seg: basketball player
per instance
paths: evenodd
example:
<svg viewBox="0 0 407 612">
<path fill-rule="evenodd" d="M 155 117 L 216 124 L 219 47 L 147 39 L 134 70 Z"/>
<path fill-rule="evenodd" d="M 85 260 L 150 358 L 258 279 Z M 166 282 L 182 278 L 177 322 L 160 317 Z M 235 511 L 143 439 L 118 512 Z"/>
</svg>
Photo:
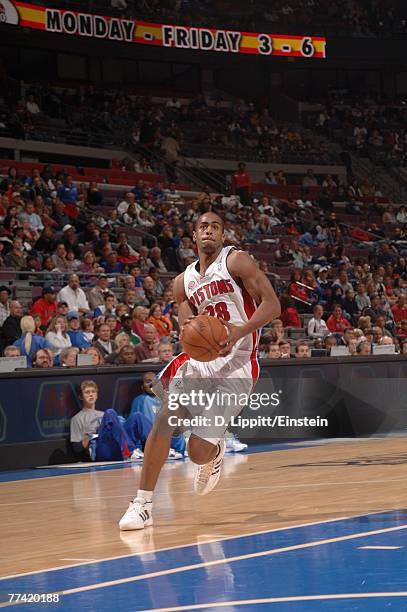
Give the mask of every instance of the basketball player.
<svg viewBox="0 0 407 612">
<path fill-rule="evenodd" d="M 228 328 L 228 335 L 217 358 L 205 363 L 191 359 L 186 353 L 182 353 L 172 360 L 159 375 L 161 388 L 181 388 L 184 392 L 186 384 L 193 384 L 194 378 L 196 388 L 207 380 L 232 392 L 239 382 L 239 389 L 249 394 L 258 378 L 257 343 L 260 328 L 280 315 L 280 303 L 268 279 L 248 253 L 224 246 L 225 237 L 223 219 L 211 211 L 200 216 L 196 223 L 193 238 L 197 245 L 199 260 L 191 264 L 174 280 L 173 295 L 179 306 L 179 319 L 182 333 L 195 315 L 205 313 L 219 318 Z M 121 530 L 133 530 L 152 525 L 152 497 L 161 469 L 168 456 L 173 429 L 167 421 L 175 413 L 167 408 L 164 401 L 145 446 L 143 465 L 139 492 L 118 524 Z M 216 439 L 205 430 L 193 429 L 188 444 L 189 457 L 197 466 L 194 482 L 194 490 L 200 496 L 210 492 L 218 482 L 225 449 L 224 433 L 227 427 L 227 423 Z M 239 415 L 243 406 L 233 406 L 229 418 Z"/>
</svg>

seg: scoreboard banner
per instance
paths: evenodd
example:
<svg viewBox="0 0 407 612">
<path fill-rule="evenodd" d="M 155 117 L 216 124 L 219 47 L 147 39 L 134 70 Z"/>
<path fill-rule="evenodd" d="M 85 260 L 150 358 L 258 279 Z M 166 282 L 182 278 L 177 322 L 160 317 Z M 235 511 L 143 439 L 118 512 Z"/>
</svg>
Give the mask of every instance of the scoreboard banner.
<svg viewBox="0 0 407 612">
<path fill-rule="evenodd" d="M 321 59 L 326 58 L 326 41 L 324 37 L 288 35 L 244 32 L 221 29 L 150 23 L 137 20 L 98 15 L 69 10 L 38 6 L 14 0 L 0 0 L 0 22 L 36 29 L 48 32 L 155 46 L 159 47 L 230 53 L 236 53 L 270 56 L 312 58 Z"/>
</svg>

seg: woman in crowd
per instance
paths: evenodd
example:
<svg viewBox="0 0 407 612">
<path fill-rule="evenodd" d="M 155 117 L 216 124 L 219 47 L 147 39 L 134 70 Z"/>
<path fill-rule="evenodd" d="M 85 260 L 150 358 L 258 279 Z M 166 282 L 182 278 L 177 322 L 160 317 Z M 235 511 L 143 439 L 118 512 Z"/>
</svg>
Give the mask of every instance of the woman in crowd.
<svg viewBox="0 0 407 612">
<path fill-rule="evenodd" d="M 57 315 L 52 319 L 50 323 L 46 334 L 45 339 L 48 343 L 54 355 L 58 357 L 62 350 L 62 349 L 66 348 L 71 347 L 71 341 L 69 336 L 67 333 L 68 326 L 66 317 L 61 316 Z"/>
<path fill-rule="evenodd" d="M 161 307 L 158 303 L 154 303 L 151 307 L 149 312 L 149 316 L 147 322 L 153 325 L 157 331 L 160 337 L 167 336 L 171 334 L 173 327 L 171 322 L 168 317 L 162 315 L 162 311 Z"/>
<path fill-rule="evenodd" d="M 103 273 L 104 269 L 99 266 L 96 260 L 95 252 L 89 250 L 83 255 L 83 259 L 81 265 L 80 263 L 79 271 L 83 273 Z"/>
<path fill-rule="evenodd" d="M 99 366 L 104 364 L 104 358 L 101 352 L 97 347 L 93 346 L 83 351 L 83 354 L 87 355 L 91 355 L 92 359 L 92 366 Z"/>
<path fill-rule="evenodd" d="M 20 349 L 20 354 L 27 357 L 27 362 L 28 368 L 32 366 L 33 355 L 34 356 L 38 349 L 45 349 L 50 347 L 48 341 L 41 336 L 35 333 L 35 322 L 32 316 L 25 316 L 21 318 L 20 324 L 22 336 L 12 344 Z"/>
</svg>

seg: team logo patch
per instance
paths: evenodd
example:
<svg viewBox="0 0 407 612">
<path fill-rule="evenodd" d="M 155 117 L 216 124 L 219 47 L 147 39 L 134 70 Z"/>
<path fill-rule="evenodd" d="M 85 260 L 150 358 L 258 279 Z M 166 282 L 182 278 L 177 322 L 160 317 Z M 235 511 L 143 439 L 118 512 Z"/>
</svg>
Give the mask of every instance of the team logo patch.
<svg viewBox="0 0 407 612">
<path fill-rule="evenodd" d="M 194 282 L 196 281 L 191 280 L 188 284 L 188 289 L 193 289 L 196 283 Z"/>
</svg>

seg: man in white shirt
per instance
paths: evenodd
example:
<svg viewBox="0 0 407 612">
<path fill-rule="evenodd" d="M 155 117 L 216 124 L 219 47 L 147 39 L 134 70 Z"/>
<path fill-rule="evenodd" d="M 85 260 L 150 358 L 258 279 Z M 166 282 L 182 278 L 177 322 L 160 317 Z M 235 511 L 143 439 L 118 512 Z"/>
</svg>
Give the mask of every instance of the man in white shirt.
<svg viewBox="0 0 407 612">
<path fill-rule="evenodd" d="M 68 281 L 68 285 L 62 288 L 58 295 L 58 302 L 67 302 L 69 310 L 73 310 L 82 314 L 84 314 L 90 311 L 89 305 L 85 293 L 80 287 L 79 277 L 75 274 L 71 274 Z"/>
<path fill-rule="evenodd" d="M 117 208 L 118 215 L 122 215 L 127 212 L 128 209 L 130 205 L 134 204 L 136 206 L 136 210 L 140 212 L 141 208 L 140 205 L 136 202 L 135 198 L 135 194 L 131 192 L 127 192 L 125 196 L 124 200 L 120 202 Z"/>
</svg>

